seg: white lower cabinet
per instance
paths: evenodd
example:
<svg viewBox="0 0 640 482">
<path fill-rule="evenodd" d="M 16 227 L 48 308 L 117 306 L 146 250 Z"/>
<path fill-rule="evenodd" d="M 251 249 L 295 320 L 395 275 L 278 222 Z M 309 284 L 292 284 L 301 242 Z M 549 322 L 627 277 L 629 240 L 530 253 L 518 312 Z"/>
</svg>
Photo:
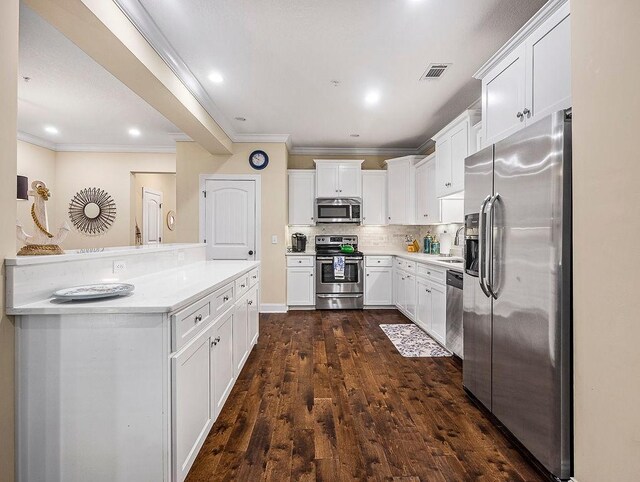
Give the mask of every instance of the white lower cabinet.
<svg viewBox="0 0 640 482">
<path fill-rule="evenodd" d="M 371 267 L 367 266 L 365 269 L 365 287 L 364 304 L 371 306 L 388 306 L 394 304 L 393 293 L 393 267 Z"/>
<path fill-rule="evenodd" d="M 415 322 L 424 330 L 428 332 L 431 331 L 432 319 L 432 297 L 431 284 L 423 279 L 418 278 L 416 285 L 417 285 L 417 306 Z"/>
<path fill-rule="evenodd" d="M 288 258 L 287 279 L 287 304 L 290 306 L 315 306 L 315 290 L 314 267 L 314 258 L 311 256 L 293 256 Z"/>
<path fill-rule="evenodd" d="M 419 277 L 416 284 L 417 288 L 417 300 L 416 315 L 414 321 L 424 330 L 444 346 L 446 337 L 446 284 L 438 283 Z"/>
<path fill-rule="evenodd" d="M 415 319 L 416 309 L 416 278 L 414 273 L 396 268 L 394 274 L 394 303 L 398 309 L 404 313 L 408 317 L 413 320 Z"/>
<path fill-rule="evenodd" d="M 258 287 L 254 286 L 247 295 L 248 301 L 248 330 L 249 334 L 248 338 L 250 347 L 256 343 L 259 335 L 259 308 Z"/>
<path fill-rule="evenodd" d="M 212 354 L 211 361 L 211 368 L 213 391 L 212 403 L 214 416 L 217 418 L 233 386 L 235 379 L 234 372 L 233 349 L 233 325 L 235 321 L 233 312 L 229 312 L 221 321 L 214 326 L 214 330 L 211 341 Z"/>
<path fill-rule="evenodd" d="M 249 299 L 246 295 L 239 299 L 235 307 L 235 318 L 233 324 L 233 353 L 234 373 L 236 377 L 240 372 L 248 356 L 249 350 L 249 307 L 248 303 Z"/>
</svg>

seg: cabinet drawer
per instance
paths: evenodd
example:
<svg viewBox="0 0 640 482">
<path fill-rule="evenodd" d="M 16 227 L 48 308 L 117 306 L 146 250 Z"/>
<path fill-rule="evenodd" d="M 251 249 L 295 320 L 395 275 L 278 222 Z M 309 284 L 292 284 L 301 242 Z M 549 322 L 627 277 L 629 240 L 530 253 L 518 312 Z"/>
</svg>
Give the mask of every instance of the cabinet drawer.
<svg viewBox="0 0 640 482">
<path fill-rule="evenodd" d="M 252 287 L 259 282 L 259 271 L 257 268 L 249 272 L 249 286 Z"/>
<path fill-rule="evenodd" d="M 197 335 L 213 318 L 214 310 L 212 306 L 213 297 L 211 296 L 197 302 L 182 310 L 171 317 L 173 335 L 172 340 L 172 347 L 174 351 L 178 350 Z"/>
<path fill-rule="evenodd" d="M 287 256 L 287 267 L 314 267 L 314 256 Z"/>
<path fill-rule="evenodd" d="M 235 286 L 233 282 L 220 289 L 213 294 L 213 300 L 214 318 L 216 318 L 227 310 L 230 306 L 234 304 L 235 300 Z"/>
<path fill-rule="evenodd" d="M 368 267 L 389 267 L 393 266 L 392 261 L 392 257 L 388 256 L 365 256 L 365 265 Z"/>
<path fill-rule="evenodd" d="M 432 266 L 427 264 L 418 264 L 418 275 L 429 279 L 436 282 L 442 283 L 446 283 L 446 269 Z"/>
<path fill-rule="evenodd" d="M 415 272 L 416 268 L 416 263 L 413 261 L 408 260 L 401 258 L 396 257 L 395 260 L 394 266 L 400 269 L 410 272 Z"/>
<path fill-rule="evenodd" d="M 235 288 L 236 298 L 239 298 L 245 294 L 248 290 L 250 286 L 249 281 L 250 278 L 248 273 L 246 273 L 241 276 L 235 280 Z"/>
</svg>

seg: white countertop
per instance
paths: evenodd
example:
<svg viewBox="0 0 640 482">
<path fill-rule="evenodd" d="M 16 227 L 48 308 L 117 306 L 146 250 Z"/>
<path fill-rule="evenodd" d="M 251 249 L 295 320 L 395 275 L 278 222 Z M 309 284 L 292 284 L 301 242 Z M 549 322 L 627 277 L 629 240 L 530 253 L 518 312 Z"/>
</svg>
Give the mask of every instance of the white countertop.
<svg viewBox="0 0 640 482">
<path fill-rule="evenodd" d="M 232 279 L 260 265 L 259 261 L 240 261 L 213 260 L 199 262 L 123 281 L 135 285 L 134 293 L 127 296 L 102 300 L 88 301 L 62 302 L 51 298 L 28 304 L 7 309 L 7 314 L 14 315 L 106 313 L 167 313 L 175 311 L 207 295 L 228 283 Z"/>
<path fill-rule="evenodd" d="M 412 253 L 395 248 L 383 247 L 359 247 L 359 250 L 363 252 L 365 256 L 394 256 L 423 263 L 427 263 L 441 267 L 443 267 L 460 272 L 464 272 L 464 265 L 463 260 L 456 264 L 441 261 L 448 258 L 438 255 L 419 253 Z M 298 252 L 287 252 L 285 256 L 315 256 L 315 251 L 307 251 L 302 253 Z M 455 257 L 453 259 L 463 259 Z"/>
</svg>

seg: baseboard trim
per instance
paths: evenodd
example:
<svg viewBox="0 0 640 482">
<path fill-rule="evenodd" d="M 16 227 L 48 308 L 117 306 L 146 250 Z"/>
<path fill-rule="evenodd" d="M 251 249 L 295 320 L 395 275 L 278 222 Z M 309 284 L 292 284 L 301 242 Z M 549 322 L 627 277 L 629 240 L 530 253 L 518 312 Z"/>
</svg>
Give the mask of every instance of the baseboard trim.
<svg viewBox="0 0 640 482">
<path fill-rule="evenodd" d="M 289 310 L 286 304 L 278 304 L 264 303 L 260 305 L 260 312 L 263 313 L 285 313 Z"/>
<path fill-rule="evenodd" d="M 365 310 L 397 310 L 396 306 L 388 305 L 379 305 L 381 306 L 375 305 L 366 305 L 362 308 Z"/>
</svg>

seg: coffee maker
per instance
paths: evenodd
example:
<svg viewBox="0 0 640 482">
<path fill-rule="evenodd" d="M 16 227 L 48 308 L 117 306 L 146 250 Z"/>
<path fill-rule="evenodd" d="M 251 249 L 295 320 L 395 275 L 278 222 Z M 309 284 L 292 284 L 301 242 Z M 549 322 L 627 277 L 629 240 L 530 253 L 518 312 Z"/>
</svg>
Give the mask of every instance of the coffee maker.
<svg viewBox="0 0 640 482">
<path fill-rule="evenodd" d="M 294 233 L 291 237 L 292 252 L 305 252 L 307 239 L 306 235 L 299 233 Z"/>
</svg>

